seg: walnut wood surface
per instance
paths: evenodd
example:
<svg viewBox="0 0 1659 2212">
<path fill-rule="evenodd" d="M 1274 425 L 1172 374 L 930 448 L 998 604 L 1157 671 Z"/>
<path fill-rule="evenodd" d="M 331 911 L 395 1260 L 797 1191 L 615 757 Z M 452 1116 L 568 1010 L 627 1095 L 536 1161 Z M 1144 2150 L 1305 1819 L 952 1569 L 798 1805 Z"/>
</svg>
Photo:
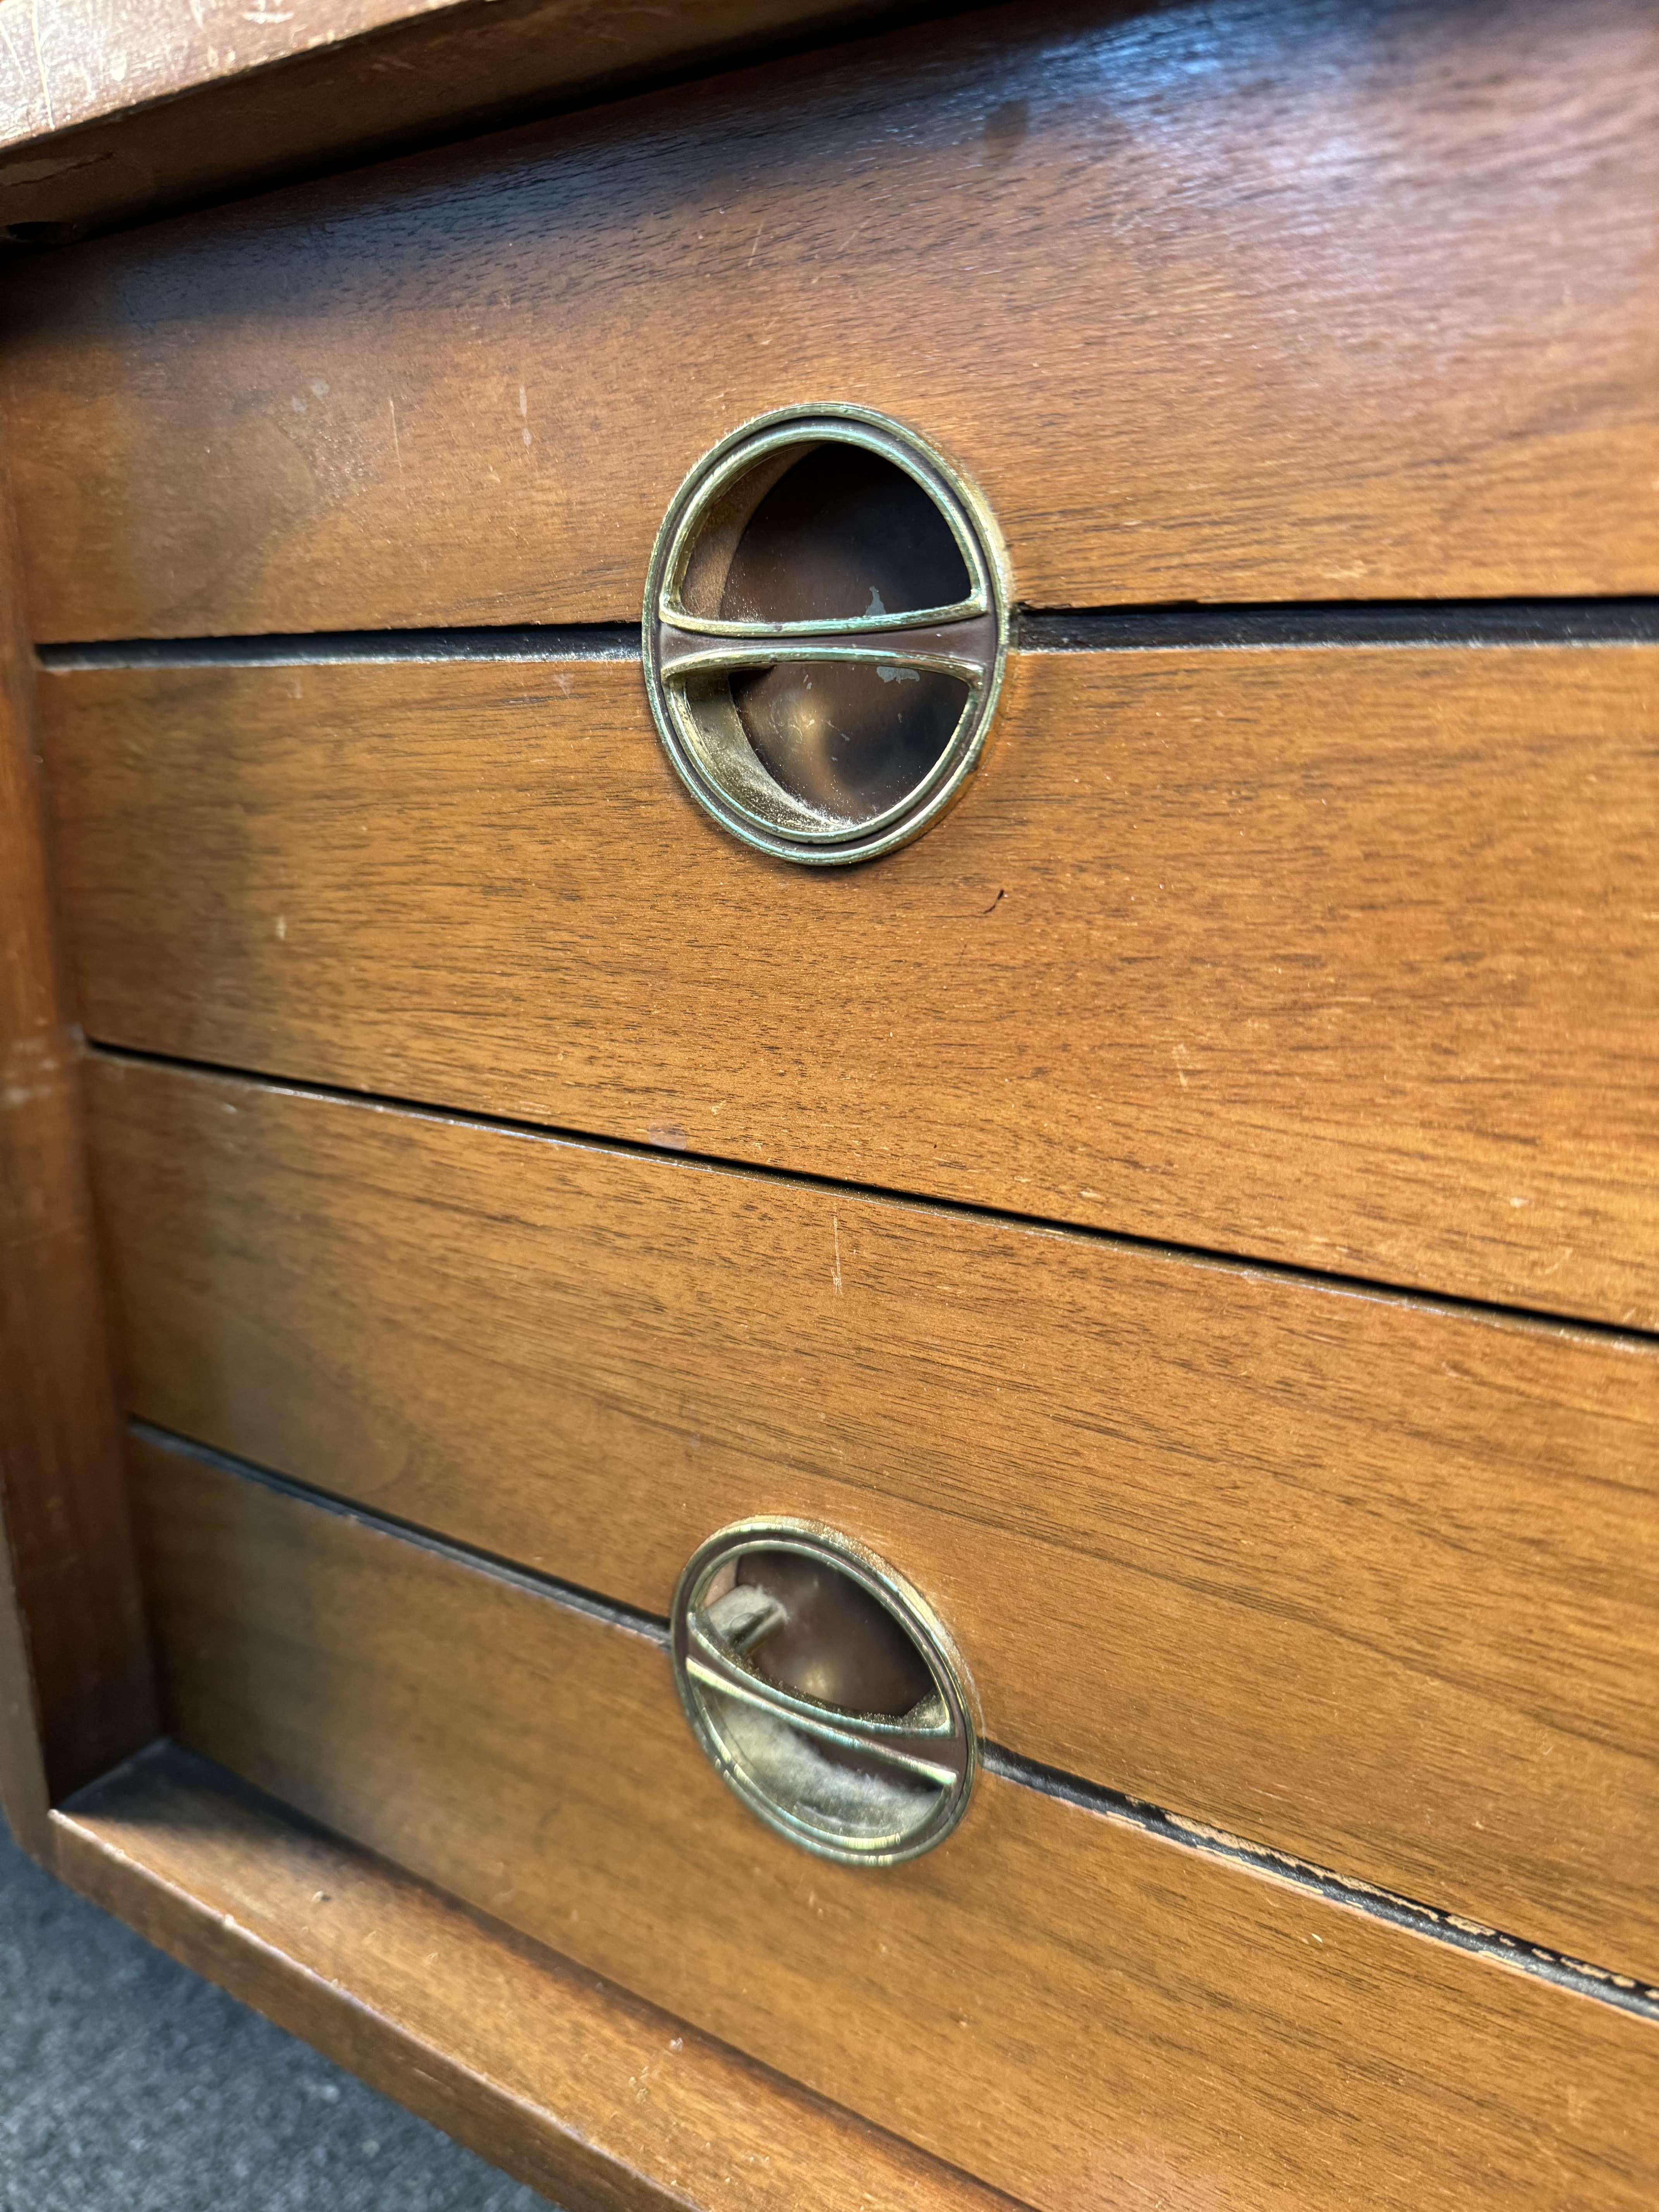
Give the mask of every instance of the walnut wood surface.
<svg viewBox="0 0 1659 2212">
<path fill-rule="evenodd" d="M 166 1747 L 134 1762 L 52 1819 L 64 1877 L 175 1956 L 552 2197 L 567 2212 L 994 2212 L 1009 2201 L 823 2103 L 672 2019 L 251 1794 L 204 1763 Z"/>
<path fill-rule="evenodd" d="M 1212 8 L 1026 7 L 975 15 L 492 139 L 50 257 L 9 298 L 4 398 L 16 446 L 35 636 L 52 639 L 634 617 L 653 532 L 687 467 L 720 436 L 765 407 L 854 399 L 914 421 L 977 478 L 1002 523 L 1020 599 L 1032 604 L 1644 592 L 1659 586 L 1659 27 L 1644 0 L 1381 1 L 1224 0 Z"/>
<path fill-rule="evenodd" d="M 80 1786 L 154 1735 L 152 1697 L 125 1507 L 120 1440 L 109 1375 L 84 1159 L 77 1046 L 66 1014 L 53 932 L 33 747 L 32 672 L 20 630 L 15 561 L 0 476 L 0 1807 L 27 1847 L 44 1848 L 46 1799 Z"/>
<path fill-rule="evenodd" d="M 295 0 L 286 8 L 247 8 L 241 0 L 190 0 L 187 6 L 128 0 L 0 0 L 0 228 L 126 222 L 445 134 L 454 137 L 525 110 L 605 97 L 669 68 L 713 67 L 782 33 L 842 35 L 859 18 L 917 11 L 812 0 Z"/>
<path fill-rule="evenodd" d="M 454 17 L 458 7 L 428 0 L 297 0 L 284 9 L 246 9 L 233 0 L 196 0 L 184 8 L 159 8 L 143 0 L 59 0 L 45 14 L 27 0 L 0 0 L 0 145 L 9 148 L 65 133 L 92 120 L 132 114 L 152 102 L 170 102 L 202 87 L 362 37 L 366 33 L 430 17 Z"/>
<path fill-rule="evenodd" d="M 1182 1243 L 1636 1326 L 1659 1326 L 1659 1115 L 1652 855 L 1659 834 L 1659 648 L 1613 647 L 1035 653 L 1017 659 L 989 761 L 952 815 L 910 849 L 863 870 L 812 872 L 759 860 L 704 822 L 665 764 L 633 665 L 599 662 L 118 670 L 57 675 L 43 682 L 50 794 L 83 1022 L 102 1041 L 1069 1219 Z"/>
<path fill-rule="evenodd" d="M 939 1606 L 963 1648 L 994 1741 L 1144 1799 L 1601 1962 L 1659 1980 L 1659 1919 L 1646 1847 L 1659 1822 L 1659 1346 L 1443 1310 L 1000 1223 L 143 1066 L 100 1064 L 90 1090 L 100 1208 L 131 1409 L 161 1426 L 661 1615 L 687 1557 L 711 1530 L 749 1514 L 784 1511 L 842 1526 L 890 1558 Z"/>
<path fill-rule="evenodd" d="M 9 1546 L 0 1542 L 0 1814 L 19 1844 L 43 1863 L 51 1864 L 54 1848 L 48 1820 L 50 1793 L 42 1753 L 28 1643 Z"/>
<path fill-rule="evenodd" d="M 1054 2212 L 1200 2203 L 1218 2212 L 1297 2208 L 1646 2207 L 1659 2180 L 1659 2030 L 1650 2022 L 1008 1782 L 983 1777 L 963 1826 L 939 1852 L 886 1874 L 825 1866 L 772 1837 L 738 1805 L 691 1743 L 658 1647 L 502 1582 L 167 1452 L 138 1447 L 160 1645 L 178 1734 L 298 1807 L 804 2081 Z"/>
</svg>

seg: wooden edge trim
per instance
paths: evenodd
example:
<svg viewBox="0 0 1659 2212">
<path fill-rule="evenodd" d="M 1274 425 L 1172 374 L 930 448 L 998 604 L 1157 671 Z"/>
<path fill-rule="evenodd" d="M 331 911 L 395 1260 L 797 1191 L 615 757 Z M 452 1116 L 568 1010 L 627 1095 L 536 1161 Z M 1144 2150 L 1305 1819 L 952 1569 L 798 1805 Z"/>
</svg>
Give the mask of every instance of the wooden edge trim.
<svg viewBox="0 0 1659 2212">
<path fill-rule="evenodd" d="M 29 879 L 42 832 L 33 775 L 27 757 L 29 691 L 22 662 L 14 519 L 5 486 L 0 484 L 0 1094 L 7 1102 L 0 1110 L 0 1809 L 19 1845 L 44 1864 L 51 1864 L 52 1842 L 40 1718 L 5 1499 L 13 1421 L 6 1417 L 10 1368 L 28 1357 L 6 1287 L 28 1264 L 23 1224 L 10 1218 L 19 1207 L 11 1164 L 23 1141 L 15 1132 L 14 1062 L 25 1022 L 32 950 L 28 930 L 38 907 Z"/>
<path fill-rule="evenodd" d="M 178 9 L 163 23 L 147 1 L 66 0 L 35 40 L 36 72 L 0 79 L 0 245 L 46 245 L 534 118 L 976 4 L 964 0 L 665 0 L 660 6 L 618 9 L 608 0 L 433 0 L 413 10 L 402 0 L 342 0 L 306 11 L 305 20 L 238 15 L 228 52 L 225 27 Z M 132 64 L 121 80 L 88 76 L 84 50 L 107 48 L 125 31 Z"/>
<path fill-rule="evenodd" d="M 51 1816 L 59 1876 L 173 1957 L 572 2212 L 757 2212 L 786 2203 L 796 2212 L 995 2212 L 1014 2202 L 801 2089 L 687 2026 L 304 1821 L 204 1760 L 161 1742 Z"/>
<path fill-rule="evenodd" d="M 126 1498 L 123 1442 L 110 1369 L 85 1150 L 80 1038 L 70 1024 L 53 923 L 33 731 L 33 667 L 22 627 L 18 562 L 9 500 L 0 482 L 0 1802 L 25 1849 L 43 1850 L 46 1798 L 68 1795 L 155 1735 L 153 1680 Z"/>
<path fill-rule="evenodd" d="M 55 1870 L 55 1836 L 49 1820 L 50 1802 L 40 1741 L 40 1720 L 22 1618 L 17 1600 L 15 1569 L 3 1524 L 0 1520 L 0 1810 L 19 1846 L 49 1870 Z"/>
</svg>

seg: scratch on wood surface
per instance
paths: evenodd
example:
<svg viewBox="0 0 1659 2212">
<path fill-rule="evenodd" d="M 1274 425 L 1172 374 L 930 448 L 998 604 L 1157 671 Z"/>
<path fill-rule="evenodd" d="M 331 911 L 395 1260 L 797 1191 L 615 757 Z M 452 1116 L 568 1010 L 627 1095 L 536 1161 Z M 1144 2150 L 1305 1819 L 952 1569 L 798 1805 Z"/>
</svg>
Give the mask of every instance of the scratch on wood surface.
<svg viewBox="0 0 1659 2212">
<path fill-rule="evenodd" d="M 835 1291 L 838 1296 L 843 1294 L 843 1287 L 839 1245 L 839 1231 L 838 1217 L 832 1208 L 832 1226 L 834 1239 L 834 1257 L 832 1277 Z"/>
<path fill-rule="evenodd" d="M 47 70 L 41 51 L 39 11 L 39 0 L 30 0 L 30 21 L 35 62 L 49 130 L 57 128 Z"/>
<path fill-rule="evenodd" d="M 16 1110 L 53 1097 L 58 1090 L 63 1070 L 57 1050 L 50 1037 L 24 1037 L 13 1040 L 0 1060 L 0 1110 Z"/>
<path fill-rule="evenodd" d="M 0 38 L 11 58 L 13 67 L 21 78 L 23 73 L 21 64 L 3 15 L 0 13 Z"/>
</svg>

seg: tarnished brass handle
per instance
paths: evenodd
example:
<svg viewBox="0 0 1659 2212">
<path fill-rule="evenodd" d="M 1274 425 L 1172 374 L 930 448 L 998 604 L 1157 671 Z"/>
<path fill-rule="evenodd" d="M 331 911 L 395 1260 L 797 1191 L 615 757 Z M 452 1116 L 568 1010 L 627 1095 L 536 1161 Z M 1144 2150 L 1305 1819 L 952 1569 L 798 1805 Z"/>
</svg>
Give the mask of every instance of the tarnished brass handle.
<svg viewBox="0 0 1659 2212">
<path fill-rule="evenodd" d="M 976 1770 L 977 1728 L 971 1687 L 948 1634 L 926 1602 L 902 1577 L 854 1540 L 813 1522 L 756 1519 L 724 1529 L 698 1549 L 682 1576 L 672 1613 L 672 1655 L 681 1699 L 699 1741 L 735 1792 L 776 1831 L 817 1854 L 854 1864 L 890 1865 L 916 1856 L 942 1842 L 964 1813 Z"/>
<path fill-rule="evenodd" d="M 1011 599 L 1005 551 L 989 511 L 967 479 L 914 430 L 866 409 L 836 405 L 784 410 L 745 425 L 699 462 L 669 507 L 649 568 L 642 623 L 648 700 L 669 759 L 697 803 L 737 838 L 775 856 L 819 866 L 867 860 L 909 841 L 943 814 L 979 761 L 1006 663 Z"/>
</svg>

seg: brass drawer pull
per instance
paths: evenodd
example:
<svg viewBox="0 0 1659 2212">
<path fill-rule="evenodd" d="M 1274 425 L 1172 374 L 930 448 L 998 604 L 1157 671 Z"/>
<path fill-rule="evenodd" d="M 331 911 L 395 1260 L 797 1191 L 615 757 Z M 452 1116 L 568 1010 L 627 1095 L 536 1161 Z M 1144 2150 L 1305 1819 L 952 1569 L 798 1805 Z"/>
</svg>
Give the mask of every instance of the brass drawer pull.
<svg viewBox="0 0 1659 2212">
<path fill-rule="evenodd" d="M 719 444 L 693 471 L 671 505 L 653 550 L 645 600 L 643 652 L 651 708 L 669 757 L 693 796 L 726 830 L 761 851 L 811 865 L 848 863 L 884 853 L 917 836 L 951 805 L 979 759 L 994 708 L 1006 655 L 1009 597 L 1000 538 L 983 503 L 957 471 L 910 430 L 866 410 L 836 406 L 765 416 Z"/>
<path fill-rule="evenodd" d="M 737 1522 L 700 1546 L 681 1577 L 672 1608 L 672 1647 L 678 1693 L 699 1741 L 735 1792 L 775 1830 L 819 1855 L 852 1864 L 890 1865 L 915 1856 L 942 1842 L 964 1813 L 977 1766 L 977 1727 L 971 1686 L 947 1632 L 921 1596 L 901 1576 L 851 1539 L 809 1522 L 765 1519 Z"/>
</svg>

